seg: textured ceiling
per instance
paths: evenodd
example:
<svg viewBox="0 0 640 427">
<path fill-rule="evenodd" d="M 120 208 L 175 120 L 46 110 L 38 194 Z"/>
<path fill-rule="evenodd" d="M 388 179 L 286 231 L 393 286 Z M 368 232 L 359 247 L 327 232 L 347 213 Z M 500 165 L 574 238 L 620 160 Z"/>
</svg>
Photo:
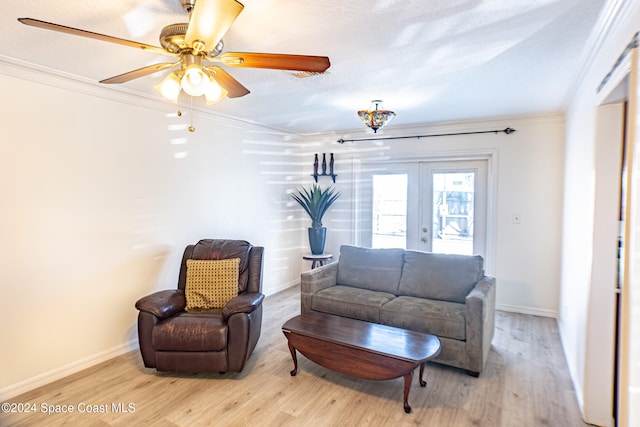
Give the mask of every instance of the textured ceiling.
<svg viewBox="0 0 640 427">
<path fill-rule="evenodd" d="M 258 122 L 277 129 L 308 133 L 357 129 L 363 127 L 354 111 L 368 107 L 372 99 L 384 99 L 384 107 L 398 113 L 391 126 L 405 126 L 423 123 L 560 111 L 584 61 L 589 39 L 607 2 L 601 0 L 243 0 L 244 10 L 224 37 L 225 51 L 240 51 L 318 55 L 329 56 L 332 65 L 326 74 L 301 79 L 285 71 L 226 67 L 227 71 L 252 92 L 243 98 L 228 99 L 207 108 L 214 112 Z M 31 0 L 27 1 L 3 1 L 0 7 L 0 54 L 7 61 L 24 61 L 39 67 L 96 81 L 158 62 L 166 62 L 168 57 L 123 46 L 21 25 L 16 18 L 29 17 L 159 46 L 158 36 L 163 26 L 188 20 L 178 0 L 67 0 L 63 1 Z M 152 87 L 163 79 L 164 71 L 123 84 L 121 89 L 157 97 Z"/>
</svg>

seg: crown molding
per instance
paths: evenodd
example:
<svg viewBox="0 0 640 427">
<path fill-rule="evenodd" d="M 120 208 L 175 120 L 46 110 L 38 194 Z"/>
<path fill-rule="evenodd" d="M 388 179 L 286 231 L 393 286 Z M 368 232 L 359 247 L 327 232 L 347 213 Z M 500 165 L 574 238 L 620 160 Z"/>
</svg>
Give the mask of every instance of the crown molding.
<svg viewBox="0 0 640 427">
<path fill-rule="evenodd" d="M 142 96 L 125 88 L 105 86 L 86 78 L 46 67 L 4 56 L 0 56 L 0 73 L 15 78 L 82 94 L 132 105 L 137 105 L 156 110 L 166 112 L 173 110 L 169 104 L 164 103 L 160 100 Z"/>
<path fill-rule="evenodd" d="M 608 0 L 603 12 L 600 16 L 594 30 L 591 34 L 582 53 L 580 61 L 581 65 L 570 89 L 564 99 L 563 104 L 565 110 L 575 96 L 578 90 L 586 78 L 588 72 L 592 67 L 606 40 L 612 34 L 613 30 L 623 27 L 626 22 L 630 19 L 634 11 L 639 7 L 639 3 L 635 0 Z"/>
<path fill-rule="evenodd" d="M 164 113 L 175 113 L 176 109 L 186 109 L 159 96 L 153 96 L 135 91 L 122 86 L 114 85 L 104 85 L 90 79 L 9 57 L 0 55 L 0 74 L 61 89 L 125 104 L 138 106 Z M 291 135 L 296 135 L 290 131 L 274 128 L 258 122 L 216 112 L 209 109 L 195 106 L 189 109 L 198 114 L 233 126 L 256 127 L 266 130 Z"/>
<path fill-rule="evenodd" d="M 434 134 L 456 132 L 484 131 L 508 127 L 513 127 L 517 131 L 519 126 L 534 123 L 565 123 L 565 117 L 563 112 L 545 113 L 482 118 L 452 121 L 426 123 L 417 125 L 397 126 L 384 127 L 375 134 L 369 129 L 364 127 L 350 130 L 308 134 L 303 134 L 307 141 L 318 141 L 337 143 L 336 139 L 352 139 L 381 137 L 378 139 L 423 133 Z"/>
</svg>

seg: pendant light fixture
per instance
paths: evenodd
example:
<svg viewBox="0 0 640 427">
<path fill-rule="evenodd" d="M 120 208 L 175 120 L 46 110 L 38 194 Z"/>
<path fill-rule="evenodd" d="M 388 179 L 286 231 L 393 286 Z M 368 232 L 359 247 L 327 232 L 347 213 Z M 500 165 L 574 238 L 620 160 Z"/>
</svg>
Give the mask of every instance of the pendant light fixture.
<svg viewBox="0 0 640 427">
<path fill-rule="evenodd" d="M 373 100 L 371 105 L 370 110 L 361 110 L 357 112 L 358 116 L 359 116 L 366 126 L 370 127 L 376 133 L 378 129 L 382 127 L 386 124 L 396 116 L 395 112 L 388 110 L 384 110 L 382 106 L 382 100 Z"/>
</svg>

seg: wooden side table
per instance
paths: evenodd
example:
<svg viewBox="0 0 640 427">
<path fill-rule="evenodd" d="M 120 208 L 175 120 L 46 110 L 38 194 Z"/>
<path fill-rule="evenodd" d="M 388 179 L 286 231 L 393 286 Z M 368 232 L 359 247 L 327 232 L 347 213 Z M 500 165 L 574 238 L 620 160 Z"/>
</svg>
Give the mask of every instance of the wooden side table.
<svg viewBox="0 0 640 427">
<path fill-rule="evenodd" d="M 331 253 L 324 253 L 319 255 L 311 254 L 307 254 L 303 255 L 303 260 L 312 261 L 312 264 L 311 269 L 316 269 L 314 268 L 322 266 L 333 258 Z"/>
</svg>

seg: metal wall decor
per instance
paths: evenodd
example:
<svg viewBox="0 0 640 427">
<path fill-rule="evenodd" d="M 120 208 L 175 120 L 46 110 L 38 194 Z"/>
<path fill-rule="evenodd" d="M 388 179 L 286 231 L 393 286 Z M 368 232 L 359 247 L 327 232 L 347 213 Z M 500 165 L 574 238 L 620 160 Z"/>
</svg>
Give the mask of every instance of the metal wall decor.
<svg viewBox="0 0 640 427">
<path fill-rule="evenodd" d="M 334 172 L 334 154 L 330 153 L 329 167 L 329 171 L 327 173 L 327 162 L 326 153 L 322 153 L 322 157 L 321 172 L 318 171 L 320 166 L 319 161 L 319 156 L 316 152 L 314 159 L 313 174 L 310 176 L 313 176 L 316 183 L 318 182 L 318 177 L 326 176 L 330 177 L 335 184 L 337 175 Z"/>
</svg>

